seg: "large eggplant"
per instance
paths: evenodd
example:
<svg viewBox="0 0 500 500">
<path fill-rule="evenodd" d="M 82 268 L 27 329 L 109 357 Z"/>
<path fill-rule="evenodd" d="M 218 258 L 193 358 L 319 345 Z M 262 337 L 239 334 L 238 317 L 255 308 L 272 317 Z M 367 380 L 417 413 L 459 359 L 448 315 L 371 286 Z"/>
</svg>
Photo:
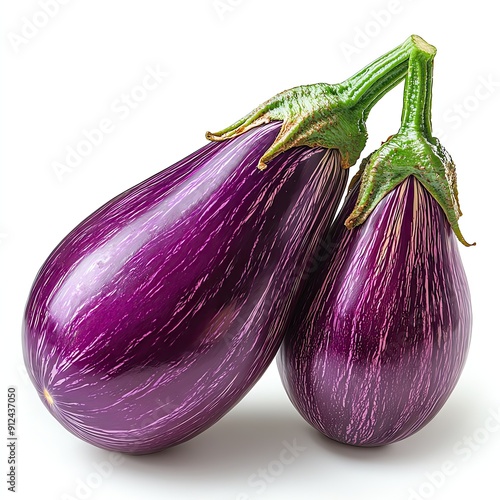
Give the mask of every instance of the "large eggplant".
<svg viewBox="0 0 500 500">
<path fill-rule="evenodd" d="M 328 237 L 330 255 L 327 264 L 312 278 L 302 299 L 303 306 L 290 324 L 299 326 L 290 329 L 278 356 L 280 374 L 289 397 L 302 416 L 317 429 L 337 441 L 360 446 L 376 446 L 400 440 L 414 433 L 430 421 L 442 407 L 456 384 L 465 362 L 469 346 L 472 322 L 470 295 L 455 236 L 442 209 L 423 186 L 411 175 L 381 201 L 364 224 L 353 229 L 346 229 L 344 222 L 355 206 L 359 185 L 351 191 Z"/>
<path fill-rule="evenodd" d="M 23 342 L 25 361 L 32 380 L 44 404 L 62 425 L 85 441 L 107 449 L 135 453 L 155 452 L 193 437 L 222 417 L 254 384 L 275 356 L 283 337 L 285 320 L 296 304 L 303 269 L 333 217 L 346 184 L 347 172 L 340 167 L 339 151 L 305 147 L 291 148 L 270 163 L 266 173 L 256 169 L 259 159 L 277 137 L 281 122 L 272 122 L 223 143 L 209 143 L 194 154 L 114 198 L 77 226 L 56 248 L 40 270 L 32 288 L 25 312 Z"/>
</svg>

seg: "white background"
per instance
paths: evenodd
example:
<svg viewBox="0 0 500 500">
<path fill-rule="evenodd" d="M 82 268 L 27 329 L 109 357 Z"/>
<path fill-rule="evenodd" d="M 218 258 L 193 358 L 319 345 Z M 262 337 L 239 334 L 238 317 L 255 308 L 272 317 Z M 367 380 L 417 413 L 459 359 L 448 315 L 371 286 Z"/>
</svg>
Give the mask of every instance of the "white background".
<svg viewBox="0 0 500 500">
<path fill-rule="evenodd" d="M 48 20 L 36 0 L 3 0 L 1 10 L 2 43 L 1 114 L 1 320 L 3 387 L 18 386 L 19 477 L 17 499 L 244 499 L 382 499 L 387 500 L 499 498 L 500 382 L 498 307 L 498 168 L 500 70 L 498 66 L 498 17 L 489 1 L 477 0 L 471 3 L 422 0 L 334 1 L 205 0 L 177 1 L 66 0 Z M 44 409 L 23 370 L 20 335 L 23 308 L 34 276 L 53 247 L 81 220 L 113 196 L 205 145 L 204 131 L 221 129 L 275 93 L 298 84 L 341 81 L 412 34 L 417 33 L 437 47 L 433 112 L 435 130 L 456 161 L 463 216 L 461 224 L 465 237 L 478 243 L 477 248 L 460 248 L 471 286 L 475 320 L 472 346 L 464 374 L 444 409 L 424 430 L 402 442 L 380 449 L 359 449 L 335 444 L 307 426 L 287 400 L 274 363 L 249 396 L 215 426 L 188 443 L 152 456 L 127 457 L 109 465 L 114 457 L 69 435 Z M 370 137 L 365 154 L 397 130 L 400 118 L 402 85 L 375 107 L 368 122 Z M 54 162 L 64 162 L 68 147 L 74 147 L 105 118 L 112 128 L 78 165 L 58 178 L 53 168 Z M 149 67 L 169 74 L 153 90 L 133 92 L 143 100 L 125 108 L 119 101 L 141 83 Z M 291 464 L 278 464 L 284 441 L 295 442 L 302 450 Z M 6 471 L 7 448 L 0 455 Z M 271 480 L 255 481 L 258 474 L 265 474 Z M 25 27 L 33 19 L 40 27 Z"/>
</svg>

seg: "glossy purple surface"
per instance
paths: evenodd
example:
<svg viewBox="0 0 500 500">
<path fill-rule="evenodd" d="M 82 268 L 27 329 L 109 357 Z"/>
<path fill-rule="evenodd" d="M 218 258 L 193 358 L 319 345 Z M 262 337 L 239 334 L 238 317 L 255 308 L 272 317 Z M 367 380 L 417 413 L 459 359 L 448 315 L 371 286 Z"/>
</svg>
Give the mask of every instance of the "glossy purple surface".
<svg viewBox="0 0 500 500">
<path fill-rule="evenodd" d="M 384 198 L 364 224 L 352 230 L 345 229 L 344 222 L 354 207 L 358 189 L 350 193 L 327 240 L 331 243 L 328 261 L 311 278 L 301 299 L 303 306 L 294 317 L 278 355 L 278 364 L 284 385 L 292 402 L 307 421 L 330 438 L 353 445 L 376 446 L 398 441 L 416 432 L 432 419 L 441 408 L 456 384 L 465 362 L 470 340 L 472 317 L 469 291 L 456 240 L 439 205 L 414 177 L 410 177 Z"/>
<path fill-rule="evenodd" d="M 145 454 L 185 441 L 212 425 L 240 400 L 259 378 L 274 357 L 284 335 L 284 322 L 295 305 L 303 268 L 334 215 L 346 183 L 347 172 L 340 170 L 338 152 L 296 147 L 278 157 L 264 173 L 256 169 L 257 162 L 276 137 L 281 123 L 271 123 L 224 143 L 210 143 L 178 163 L 114 198 L 75 228 L 50 255 L 35 280 L 26 308 L 23 341 L 26 366 L 41 398 L 53 416 L 76 436 L 106 449 Z"/>
</svg>

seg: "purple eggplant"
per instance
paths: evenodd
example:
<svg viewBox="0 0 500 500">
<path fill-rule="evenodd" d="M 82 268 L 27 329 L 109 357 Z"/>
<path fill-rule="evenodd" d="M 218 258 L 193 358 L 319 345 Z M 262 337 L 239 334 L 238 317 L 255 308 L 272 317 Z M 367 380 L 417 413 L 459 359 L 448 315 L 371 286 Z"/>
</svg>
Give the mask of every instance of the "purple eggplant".
<svg viewBox="0 0 500 500">
<path fill-rule="evenodd" d="M 290 399 L 305 419 L 324 434 L 340 442 L 361 446 L 374 446 L 388 444 L 408 437 L 428 423 L 442 407 L 459 379 L 468 353 L 472 326 L 470 294 L 455 235 L 466 245 L 457 223 L 460 214 L 454 162 L 438 140 L 432 136 L 430 116 L 433 60 L 436 49 L 424 42 L 410 56 L 405 86 L 401 129 L 364 161 L 327 241 L 327 256 L 312 275 L 300 300 L 301 306 L 292 320 L 279 356 L 280 374 Z"/>
<path fill-rule="evenodd" d="M 112 450 L 137 453 L 153 452 L 192 438 L 223 416 L 255 383 L 275 356 L 304 283 L 303 276 L 332 220 L 346 184 L 346 168 L 356 162 L 366 142 L 366 116 L 377 101 L 404 78 L 411 54 L 426 42 L 413 35 L 405 42 L 336 86 L 323 83 L 296 87 L 278 94 L 229 127 L 206 137 L 215 142 L 113 199 L 76 227 L 51 254 L 36 277 L 25 311 L 23 341 L 25 361 L 39 395 L 53 416 L 74 434 L 91 443 Z"/>
<path fill-rule="evenodd" d="M 302 300 L 304 305 L 291 323 L 301 325 L 286 336 L 278 358 L 281 377 L 291 401 L 308 422 L 326 435 L 340 442 L 363 446 L 375 446 L 401 440 L 417 431 L 433 418 L 443 405 L 456 384 L 465 362 L 470 342 L 472 319 L 470 296 L 455 237 L 440 206 L 412 175 L 383 199 L 364 224 L 351 230 L 345 227 L 344 222 L 355 206 L 358 188 L 350 193 L 328 238 L 331 254 L 328 264 L 314 275 Z"/>
<path fill-rule="evenodd" d="M 296 304 L 302 271 L 333 217 L 346 184 L 347 171 L 341 168 L 339 151 L 303 147 L 290 149 L 271 162 L 266 173 L 255 168 L 260 158 L 277 137 L 281 122 L 272 122 L 226 142 L 208 144 L 192 155 L 114 198 L 77 226 L 54 250 L 37 275 L 25 311 L 23 341 L 25 361 L 33 383 L 49 412 L 67 429 L 85 441 L 110 450 L 137 453 L 155 452 L 193 437 L 221 418 L 256 382 L 276 354 L 284 334 L 285 319 Z"/>
</svg>

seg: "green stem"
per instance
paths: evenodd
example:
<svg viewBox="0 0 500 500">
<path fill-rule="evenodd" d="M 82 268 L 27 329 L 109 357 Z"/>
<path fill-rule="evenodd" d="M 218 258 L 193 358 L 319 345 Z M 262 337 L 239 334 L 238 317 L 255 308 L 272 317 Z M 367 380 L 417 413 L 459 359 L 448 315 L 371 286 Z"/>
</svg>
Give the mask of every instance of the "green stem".
<svg viewBox="0 0 500 500">
<path fill-rule="evenodd" d="M 432 112 L 431 114 L 432 106 L 432 96 L 433 80 L 434 58 L 430 58 L 428 62 L 426 87 L 428 90 L 426 95 L 425 110 L 426 108 L 425 118 L 424 129 L 430 138 L 432 138 Z"/>
<path fill-rule="evenodd" d="M 408 62 L 410 54 L 416 46 L 416 40 L 421 38 L 415 35 L 407 39 L 404 43 L 380 57 L 339 85 L 345 86 L 346 90 L 344 101 L 350 105 L 355 105 L 363 110 L 367 114 L 371 109 L 386 93 L 403 80 L 408 68 Z"/>
<path fill-rule="evenodd" d="M 242 134 L 255 127 L 274 121 L 283 121 L 280 131 L 274 142 L 259 160 L 258 167 L 263 170 L 271 160 L 288 149 L 299 146 L 320 147 L 339 150 L 342 158 L 342 165 L 347 168 L 356 162 L 365 146 L 367 137 L 366 120 L 370 110 L 385 94 L 402 81 L 407 72 L 410 58 L 422 52 L 429 52 L 429 45 L 418 36 L 412 35 L 404 43 L 382 56 L 342 83 L 333 85 L 322 83 L 295 87 L 274 96 L 231 125 L 215 133 L 207 132 L 206 137 L 213 141 L 227 140 Z"/>
<path fill-rule="evenodd" d="M 431 110 L 432 103 L 433 61 L 436 49 L 417 37 L 415 45 L 409 49 L 408 67 L 405 82 L 401 123 L 398 133 L 392 136 L 363 162 L 358 177 L 360 181 L 358 198 L 354 209 L 345 222 L 346 226 L 351 229 L 363 223 L 384 197 L 410 176 L 414 176 L 440 205 L 457 237 L 464 245 L 469 246 L 461 233 L 458 222 L 461 212 L 458 200 L 455 166 L 450 156 L 437 138 L 432 136 Z"/>
<path fill-rule="evenodd" d="M 433 60 L 435 53 L 420 51 L 413 51 L 410 56 L 407 76 L 406 76 L 403 101 L 403 107 L 400 133 L 405 133 L 412 131 L 421 134 L 429 140 L 432 136 L 431 114 L 432 94 Z"/>
<path fill-rule="evenodd" d="M 383 78 L 373 83 L 369 90 L 359 99 L 357 106 L 362 109 L 363 117 L 366 121 L 371 110 L 375 104 L 391 90 L 399 84 L 405 77 L 409 63 L 405 62 L 391 69 L 390 73 L 386 74 Z"/>
</svg>

